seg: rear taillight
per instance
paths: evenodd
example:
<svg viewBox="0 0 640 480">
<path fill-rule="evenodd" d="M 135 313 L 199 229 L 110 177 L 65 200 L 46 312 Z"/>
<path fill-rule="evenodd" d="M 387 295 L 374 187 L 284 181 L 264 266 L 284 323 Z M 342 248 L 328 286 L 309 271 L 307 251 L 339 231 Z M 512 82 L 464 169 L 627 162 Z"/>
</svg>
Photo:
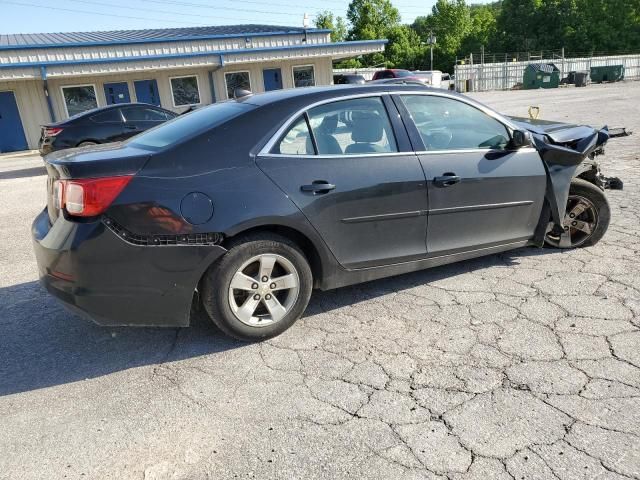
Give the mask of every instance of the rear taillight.
<svg viewBox="0 0 640 480">
<path fill-rule="evenodd" d="M 107 208 L 126 186 L 132 178 L 131 174 L 126 176 L 110 177 L 91 179 L 65 180 L 59 180 L 54 183 L 54 192 L 57 206 L 60 208 L 64 207 L 69 215 L 75 216 L 88 217 L 99 215 L 104 212 Z"/>
<path fill-rule="evenodd" d="M 57 128 L 49 127 L 44 127 L 44 136 L 51 137 L 53 137 L 57 135 L 63 131 L 63 128 L 61 128 L 55 127 Z"/>
</svg>

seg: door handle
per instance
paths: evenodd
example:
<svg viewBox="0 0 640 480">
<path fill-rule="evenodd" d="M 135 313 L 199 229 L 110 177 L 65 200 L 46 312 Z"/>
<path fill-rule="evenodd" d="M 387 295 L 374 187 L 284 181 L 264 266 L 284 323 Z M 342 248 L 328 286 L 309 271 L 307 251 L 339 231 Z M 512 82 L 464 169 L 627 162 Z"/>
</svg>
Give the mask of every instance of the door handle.
<svg viewBox="0 0 640 480">
<path fill-rule="evenodd" d="M 301 190 L 304 192 L 310 192 L 314 194 L 323 194 L 335 189 L 336 186 L 325 181 L 315 181 L 308 185 L 301 185 Z"/>
<path fill-rule="evenodd" d="M 448 172 L 440 176 L 434 178 L 432 183 L 436 186 L 441 187 L 448 187 L 458 183 L 461 181 L 461 177 L 456 175 L 455 173 Z"/>
<path fill-rule="evenodd" d="M 134 125 L 125 125 L 125 128 L 131 130 L 138 130 L 138 127 Z"/>
</svg>

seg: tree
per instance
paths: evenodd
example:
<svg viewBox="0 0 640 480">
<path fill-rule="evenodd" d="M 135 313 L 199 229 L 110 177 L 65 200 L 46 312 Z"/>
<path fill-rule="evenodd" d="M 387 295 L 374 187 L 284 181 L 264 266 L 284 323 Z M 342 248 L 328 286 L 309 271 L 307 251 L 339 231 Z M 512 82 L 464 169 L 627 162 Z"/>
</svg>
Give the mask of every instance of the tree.
<svg viewBox="0 0 640 480">
<path fill-rule="evenodd" d="M 494 6 L 478 5 L 473 5 L 470 7 L 471 25 L 469 33 L 462 42 L 459 54 L 465 54 L 469 52 L 478 52 L 483 46 L 487 51 L 494 50 L 498 46 L 496 40 L 498 30 L 497 26 L 497 10 Z"/>
<path fill-rule="evenodd" d="M 426 48 L 419 35 L 410 27 L 406 25 L 399 25 L 390 29 L 386 35 L 389 42 L 386 47 L 385 54 L 387 61 L 387 67 L 393 67 L 404 68 L 413 70 L 421 68 L 423 64 Z"/>
<path fill-rule="evenodd" d="M 388 31 L 400 24 L 400 15 L 398 10 L 392 6 L 390 0 L 352 0 L 348 7 L 347 16 L 351 26 L 349 30 L 348 38 L 351 40 L 365 40 L 385 38 Z"/>
<path fill-rule="evenodd" d="M 460 53 L 463 42 L 471 32 L 472 28 L 470 9 L 466 4 L 465 0 L 438 0 L 434 6 L 430 15 L 416 18 L 412 27 L 426 44 L 432 31 L 436 35 L 437 43 L 434 49 L 434 66 L 438 69 L 445 71 L 451 71 L 456 55 Z"/>
<path fill-rule="evenodd" d="M 331 11 L 326 10 L 322 12 L 318 12 L 315 17 L 314 23 L 317 29 L 327 29 L 331 30 L 331 42 L 341 42 L 345 40 L 347 36 L 347 27 L 343 18 L 339 16 L 336 17 Z"/>
</svg>

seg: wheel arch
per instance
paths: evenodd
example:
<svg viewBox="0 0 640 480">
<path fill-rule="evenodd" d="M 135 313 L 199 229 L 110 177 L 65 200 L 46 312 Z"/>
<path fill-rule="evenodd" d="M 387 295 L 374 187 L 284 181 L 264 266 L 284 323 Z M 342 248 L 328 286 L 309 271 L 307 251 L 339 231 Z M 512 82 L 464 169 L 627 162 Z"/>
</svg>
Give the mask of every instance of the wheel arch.
<svg viewBox="0 0 640 480">
<path fill-rule="evenodd" d="M 309 236 L 298 229 L 288 225 L 272 223 L 252 226 L 233 233 L 233 235 L 226 236 L 221 246 L 229 249 L 246 237 L 259 235 L 262 233 L 269 233 L 279 235 L 292 241 L 301 249 L 308 261 L 313 275 L 314 283 L 314 287 L 318 286 L 324 277 L 326 267 L 324 264 L 321 252 L 318 246 Z"/>
</svg>

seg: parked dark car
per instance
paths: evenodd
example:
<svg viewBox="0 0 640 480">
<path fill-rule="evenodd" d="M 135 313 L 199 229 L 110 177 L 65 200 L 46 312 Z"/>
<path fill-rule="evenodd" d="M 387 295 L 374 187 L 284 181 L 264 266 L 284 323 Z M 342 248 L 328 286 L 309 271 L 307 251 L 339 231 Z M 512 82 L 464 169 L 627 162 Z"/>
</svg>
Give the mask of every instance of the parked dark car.
<svg viewBox="0 0 640 480">
<path fill-rule="evenodd" d="M 280 90 L 211 105 L 119 144 L 53 153 L 45 158 L 48 175 L 48 205 L 33 223 L 32 234 L 41 280 L 47 290 L 74 309 L 103 325 L 188 326 L 193 305 L 200 305 L 225 333 L 244 340 L 262 339 L 282 333 L 304 313 L 313 288 L 325 290 L 527 246 L 582 247 L 597 243 L 608 228 L 610 212 L 596 158 L 609 138 L 607 130 L 549 122 L 527 121 L 505 117 L 469 98 L 447 91 L 396 85 L 367 85 Z"/>
<path fill-rule="evenodd" d="M 401 69 L 386 69 L 375 72 L 375 73 L 371 80 L 391 79 L 396 78 L 410 78 L 415 80 L 419 80 L 417 76 L 412 72 L 407 70 Z"/>
<path fill-rule="evenodd" d="M 354 84 L 364 84 L 366 81 L 363 75 L 356 74 L 337 74 L 333 75 L 333 85 Z"/>
<path fill-rule="evenodd" d="M 156 106 L 142 103 L 128 103 L 112 105 L 86 111 L 59 122 L 52 123 L 42 126 L 39 150 L 42 156 L 58 150 L 82 146 L 93 145 L 121 141 L 131 137 L 171 119 L 175 118 L 178 114 Z"/>
</svg>

